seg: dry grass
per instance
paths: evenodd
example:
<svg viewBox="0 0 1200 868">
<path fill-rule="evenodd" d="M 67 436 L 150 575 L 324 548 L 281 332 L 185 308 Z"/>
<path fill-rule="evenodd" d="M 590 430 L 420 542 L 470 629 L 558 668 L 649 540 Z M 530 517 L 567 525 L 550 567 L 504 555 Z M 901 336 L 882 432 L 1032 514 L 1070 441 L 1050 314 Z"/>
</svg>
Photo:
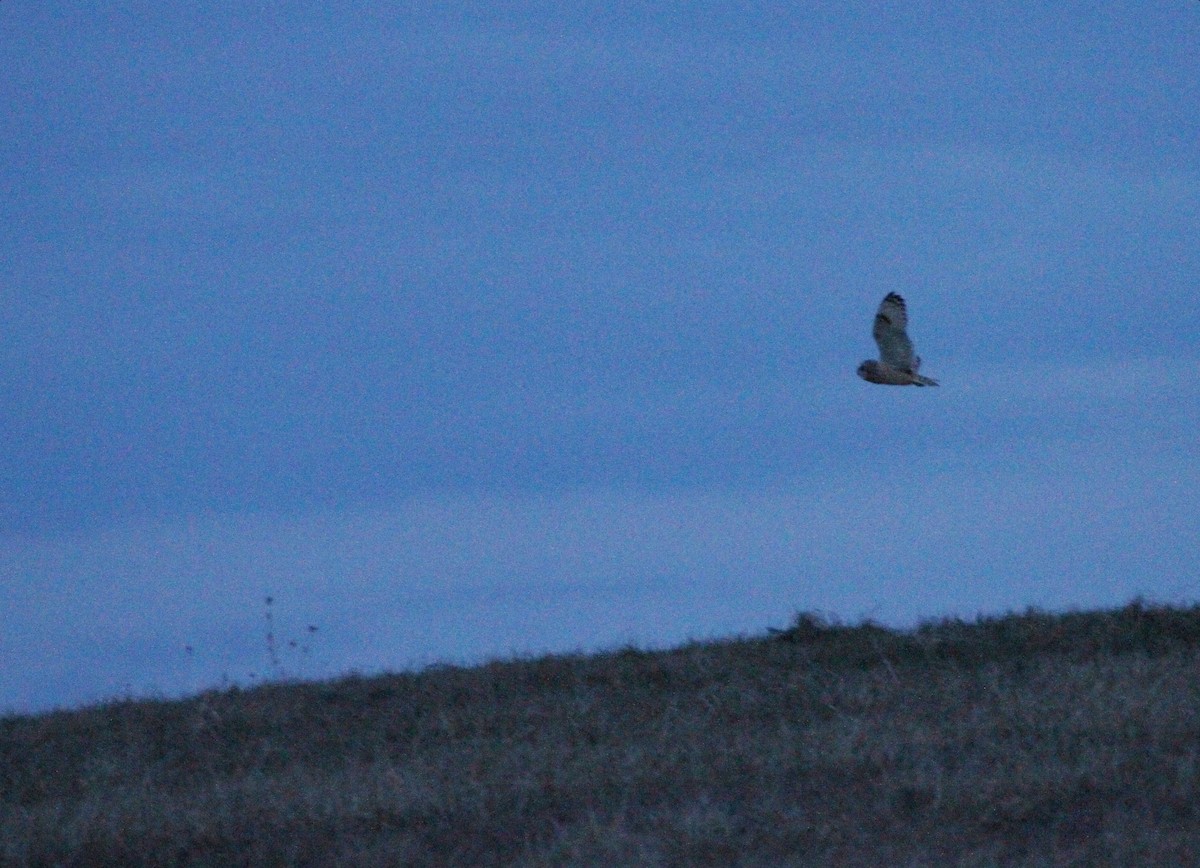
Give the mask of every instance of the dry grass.
<svg viewBox="0 0 1200 868">
<path fill-rule="evenodd" d="M 902 634 L 870 625 L 836 626 L 807 615 L 771 637 L 694 645 L 662 653 L 627 650 L 593 656 L 561 656 L 390 676 L 212 692 L 181 702 L 126 701 L 70 712 L 0 719 L 0 862 L 6 865 L 229 864 L 272 865 L 790 865 L 1200 864 L 1200 610 L 1132 606 L 1116 611 L 1056 616 L 1030 613 L 972 623 L 944 622 Z"/>
</svg>

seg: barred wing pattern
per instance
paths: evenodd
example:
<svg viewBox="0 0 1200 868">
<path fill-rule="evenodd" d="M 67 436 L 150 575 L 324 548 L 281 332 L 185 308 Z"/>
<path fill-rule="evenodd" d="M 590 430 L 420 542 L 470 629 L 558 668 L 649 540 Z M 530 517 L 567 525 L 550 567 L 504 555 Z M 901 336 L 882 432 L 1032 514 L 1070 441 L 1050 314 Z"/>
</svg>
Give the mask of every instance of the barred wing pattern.
<svg viewBox="0 0 1200 868">
<path fill-rule="evenodd" d="M 919 360 L 915 357 L 912 343 L 906 332 L 907 324 L 907 311 L 904 299 L 896 293 L 889 293 L 882 301 L 874 320 L 873 337 L 879 348 L 880 360 L 883 364 L 893 368 L 915 372 L 919 366 Z"/>
</svg>

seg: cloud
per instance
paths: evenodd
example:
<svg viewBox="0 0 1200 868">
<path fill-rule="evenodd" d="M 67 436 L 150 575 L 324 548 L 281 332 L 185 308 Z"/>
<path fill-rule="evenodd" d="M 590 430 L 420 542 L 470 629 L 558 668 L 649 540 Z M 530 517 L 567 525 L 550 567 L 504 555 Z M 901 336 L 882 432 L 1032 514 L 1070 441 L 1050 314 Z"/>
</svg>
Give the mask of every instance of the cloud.
<svg viewBox="0 0 1200 868">
<path fill-rule="evenodd" d="M 893 464 L 869 461 L 757 488 L 659 491 L 598 489 L 538 495 L 418 498 L 389 508 L 314 512 L 299 516 L 210 516 L 44 539 L 7 537 L 0 546 L 0 573 L 26 577 L 3 590 L 6 621 L 0 648 L 14 675 L 0 698 L 0 707 L 27 708 L 111 695 L 125 690 L 175 692 L 268 673 L 265 597 L 270 595 L 278 651 L 285 670 L 306 676 L 407 667 L 441 660 L 470 661 L 514 653 L 608 647 L 630 642 L 654 646 L 785 625 L 796 611 L 817 609 L 852 619 L 863 615 L 902 625 L 924 617 L 1039 606 L 1054 608 L 1117 604 L 1137 594 L 1172 600 L 1195 597 L 1193 565 L 1187 556 L 1200 532 L 1192 501 L 1200 475 L 1187 453 L 1164 444 L 1095 442 L 1014 447 L 985 455 L 897 456 Z"/>
</svg>

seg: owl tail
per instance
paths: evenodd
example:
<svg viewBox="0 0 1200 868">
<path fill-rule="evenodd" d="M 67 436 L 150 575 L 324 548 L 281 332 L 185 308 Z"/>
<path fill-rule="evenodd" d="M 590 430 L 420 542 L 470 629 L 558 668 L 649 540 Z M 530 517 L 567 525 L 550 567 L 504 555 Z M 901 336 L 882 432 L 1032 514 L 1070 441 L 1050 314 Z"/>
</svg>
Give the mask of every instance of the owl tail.
<svg viewBox="0 0 1200 868">
<path fill-rule="evenodd" d="M 913 374 L 914 381 L 914 385 L 921 386 L 940 386 L 937 380 L 916 374 Z"/>
</svg>

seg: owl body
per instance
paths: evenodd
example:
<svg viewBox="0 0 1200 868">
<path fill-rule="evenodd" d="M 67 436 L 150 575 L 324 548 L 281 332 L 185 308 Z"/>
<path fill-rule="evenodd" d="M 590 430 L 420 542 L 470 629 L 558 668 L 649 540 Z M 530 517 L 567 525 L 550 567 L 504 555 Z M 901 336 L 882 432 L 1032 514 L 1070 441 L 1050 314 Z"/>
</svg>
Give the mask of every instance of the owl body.
<svg viewBox="0 0 1200 868">
<path fill-rule="evenodd" d="M 893 368 L 874 360 L 863 361 L 857 371 L 859 376 L 868 382 L 885 385 L 901 385 L 934 386 L 939 385 L 937 381 L 920 375 L 912 371 Z"/>
</svg>

